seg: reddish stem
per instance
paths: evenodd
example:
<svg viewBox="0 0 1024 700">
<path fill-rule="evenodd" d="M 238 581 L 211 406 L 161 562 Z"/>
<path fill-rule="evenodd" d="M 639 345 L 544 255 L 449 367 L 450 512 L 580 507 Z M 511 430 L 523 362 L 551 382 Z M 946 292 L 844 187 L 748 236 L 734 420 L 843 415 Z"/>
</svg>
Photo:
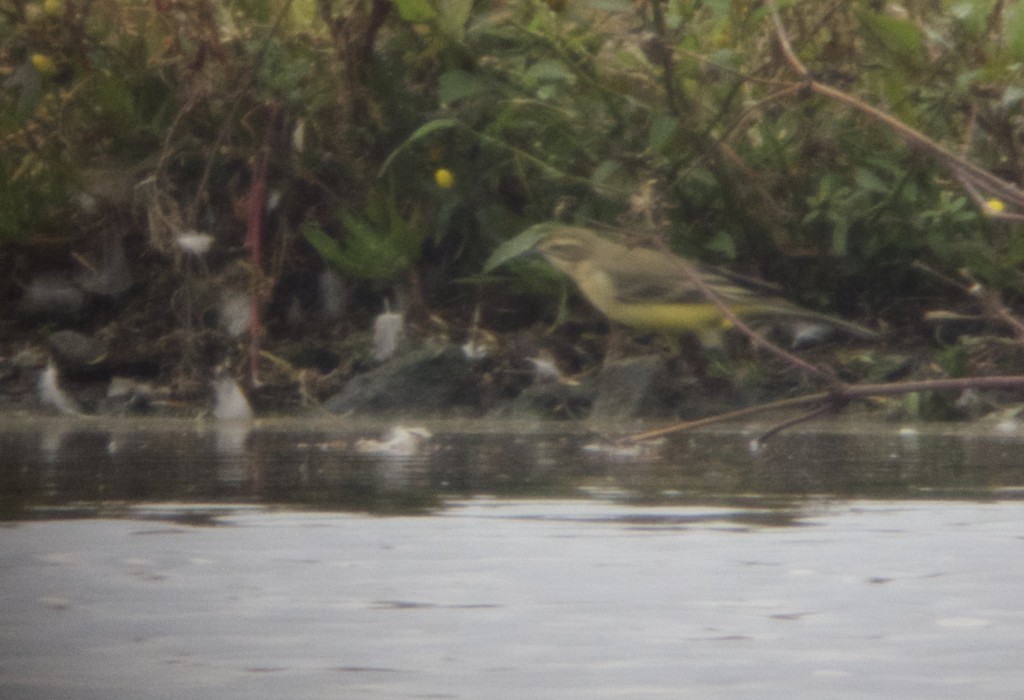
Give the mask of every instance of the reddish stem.
<svg viewBox="0 0 1024 700">
<path fill-rule="evenodd" d="M 253 165 L 252 172 L 252 183 L 247 198 L 247 230 L 245 244 L 250 253 L 250 261 L 255 274 L 259 275 L 262 268 L 262 241 L 263 219 L 267 185 L 267 167 L 274 124 L 277 119 L 272 119 L 267 129 L 263 143 Z M 261 312 L 263 299 L 262 284 L 258 284 L 258 290 L 250 294 L 251 308 L 249 363 L 250 385 L 256 387 L 259 383 L 259 373 L 260 343 L 263 332 Z"/>
</svg>

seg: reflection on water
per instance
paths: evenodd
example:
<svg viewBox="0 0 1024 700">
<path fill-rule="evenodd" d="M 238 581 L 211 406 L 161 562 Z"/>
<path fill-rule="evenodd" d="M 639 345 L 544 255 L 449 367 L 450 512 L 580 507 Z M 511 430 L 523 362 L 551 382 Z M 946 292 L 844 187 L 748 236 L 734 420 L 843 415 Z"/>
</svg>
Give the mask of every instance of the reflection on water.
<svg viewBox="0 0 1024 700">
<path fill-rule="evenodd" d="M 653 504 L 730 503 L 781 505 L 805 495 L 900 498 L 1013 496 L 1024 483 L 1024 436 L 880 432 L 878 426 L 841 431 L 837 427 L 782 434 L 754 454 L 748 447 L 755 430 L 678 435 L 643 449 L 621 448 L 584 429 L 490 430 L 459 425 L 387 434 L 388 426 L 355 428 L 341 420 L 310 425 L 295 420 L 260 424 L 171 421 L 94 422 L 88 420 L 44 419 L 9 421 L 0 429 L 0 513 L 7 518 L 112 514 L 121 504 L 172 501 L 242 504 L 283 504 L 316 509 L 396 513 L 427 512 L 442 507 L 448 500 L 470 496 L 573 497 Z"/>
<path fill-rule="evenodd" d="M 4 700 L 73 697 L 79 700 L 213 698 L 218 700 L 448 697 L 559 700 L 577 697 L 838 700 L 870 698 L 1000 700 L 1021 695 L 1024 622 L 1021 606 L 1024 439 L 1014 436 L 880 433 L 876 428 L 782 434 L 754 455 L 746 446 L 757 430 L 678 436 L 644 450 L 623 449 L 584 429 L 538 431 L 435 425 L 406 435 L 383 426 L 361 428 L 342 421 L 217 424 L 174 421 L 120 423 L 62 419 L 6 422 L 0 430 L 0 501 L 7 523 L 0 532 L 0 693 Z"/>
</svg>

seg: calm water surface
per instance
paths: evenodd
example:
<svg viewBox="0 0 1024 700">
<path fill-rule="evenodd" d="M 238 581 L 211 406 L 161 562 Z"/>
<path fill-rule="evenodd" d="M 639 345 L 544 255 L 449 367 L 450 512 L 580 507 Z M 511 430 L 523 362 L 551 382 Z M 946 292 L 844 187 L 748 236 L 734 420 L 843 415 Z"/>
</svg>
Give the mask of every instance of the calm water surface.
<svg viewBox="0 0 1024 700">
<path fill-rule="evenodd" d="M 0 698 L 649 698 L 1017 698 L 1024 680 L 1024 433 L 975 431 L 885 432 L 876 427 L 827 424 L 779 436 L 755 453 L 748 447 L 756 428 L 675 437 L 647 450 L 622 450 L 584 428 L 426 424 L 432 436 L 418 443 L 387 444 L 386 426 L 357 425 L 337 419 L 227 426 L 181 421 L 99 421 L 11 418 L 0 430 Z"/>
</svg>

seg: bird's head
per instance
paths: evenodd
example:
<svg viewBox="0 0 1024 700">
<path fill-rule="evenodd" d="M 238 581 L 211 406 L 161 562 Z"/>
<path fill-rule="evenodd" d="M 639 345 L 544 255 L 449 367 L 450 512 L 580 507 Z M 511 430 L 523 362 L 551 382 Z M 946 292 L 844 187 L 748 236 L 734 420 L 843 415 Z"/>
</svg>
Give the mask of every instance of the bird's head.
<svg viewBox="0 0 1024 700">
<path fill-rule="evenodd" d="M 570 275 L 583 264 L 593 259 L 602 242 L 600 238 L 586 229 L 570 227 L 562 227 L 554 230 L 537 242 L 534 249 L 556 268 Z"/>
<path fill-rule="evenodd" d="M 551 223 L 542 223 L 533 226 L 503 244 L 493 253 L 484 266 L 484 273 L 488 272 L 509 261 L 529 255 L 539 255 L 557 269 L 573 277 L 575 272 L 584 268 L 601 254 L 609 255 L 605 248 L 613 244 L 586 229 Z"/>
</svg>

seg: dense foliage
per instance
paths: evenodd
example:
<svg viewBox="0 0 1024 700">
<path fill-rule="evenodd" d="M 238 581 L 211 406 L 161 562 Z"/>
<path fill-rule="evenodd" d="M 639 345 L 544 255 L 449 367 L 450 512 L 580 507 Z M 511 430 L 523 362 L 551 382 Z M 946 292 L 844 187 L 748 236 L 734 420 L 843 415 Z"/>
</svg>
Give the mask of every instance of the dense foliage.
<svg viewBox="0 0 1024 700">
<path fill-rule="evenodd" d="M 137 213 L 130 231 L 153 256 L 175 257 L 178 235 L 207 231 L 221 248 L 236 249 L 257 234 L 271 253 L 256 261 L 265 288 L 272 288 L 291 265 L 327 262 L 352 280 L 387 296 L 393 283 L 427 285 L 426 302 L 444 315 L 454 281 L 488 283 L 479 273 L 492 249 L 534 222 L 553 219 L 616 226 L 642 235 L 661 234 L 681 253 L 728 264 L 781 281 L 806 302 L 898 326 L 917 319 L 928 303 L 957 300 L 957 292 L 914 266 L 915 261 L 953 276 L 963 267 L 1013 300 L 1023 288 L 1024 241 L 1019 224 L 991 218 L 1008 204 L 983 192 L 973 194 L 924 152 L 909 148 L 891 128 L 842 103 L 798 89 L 802 80 L 782 53 L 767 3 L 741 0 L 488 0 L 5 0 L 0 6 L 0 179 L 0 247 L 64 240 L 70 252 L 87 245 L 91 227 L 80 223 L 91 206 Z M 954 152 L 1014 183 L 1024 180 L 1024 5 L 997 0 L 855 1 L 780 1 L 781 26 L 813 78 L 885 111 Z M 446 311 L 468 319 L 468 303 Z"/>
</svg>

